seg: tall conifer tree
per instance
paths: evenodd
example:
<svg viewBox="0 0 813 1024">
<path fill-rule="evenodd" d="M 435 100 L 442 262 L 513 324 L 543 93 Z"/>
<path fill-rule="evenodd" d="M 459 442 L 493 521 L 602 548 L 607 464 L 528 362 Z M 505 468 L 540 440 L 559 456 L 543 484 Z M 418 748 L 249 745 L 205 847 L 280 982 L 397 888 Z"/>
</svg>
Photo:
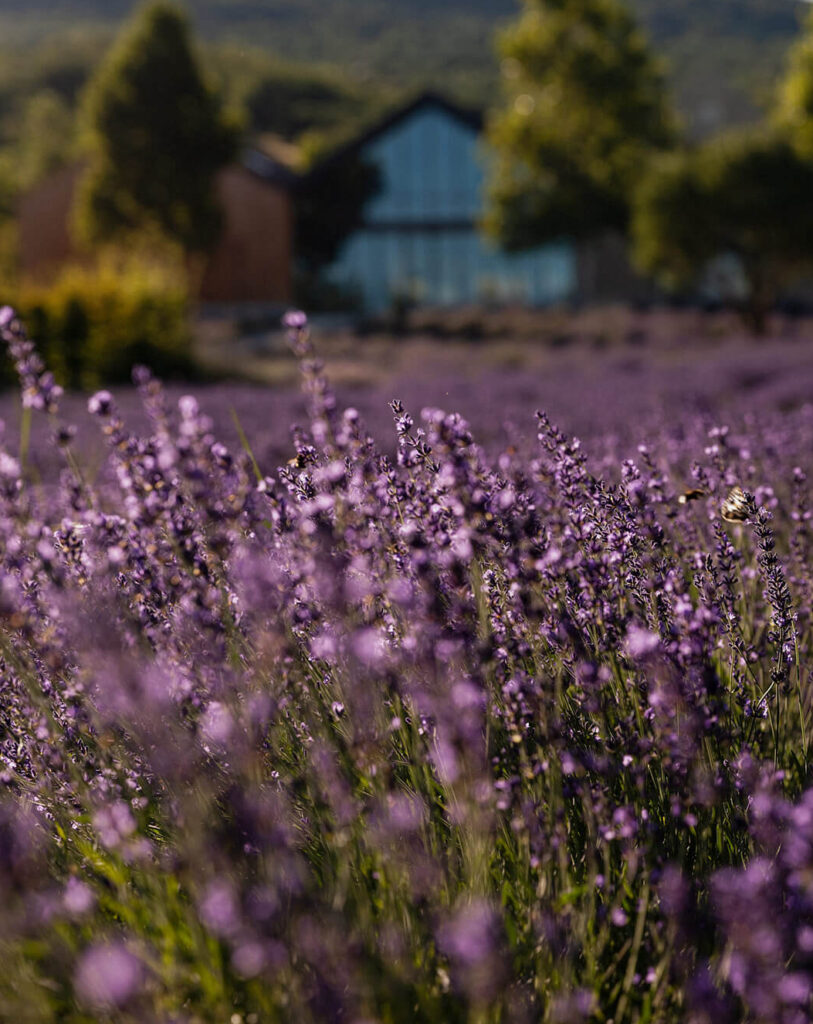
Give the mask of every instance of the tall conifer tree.
<svg viewBox="0 0 813 1024">
<path fill-rule="evenodd" d="M 106 59 L 87 91 L 86 110 L 92 138 L 91 165 L 80 197 L 79 222 L 84 235 L 91 241 L 113 241 L 142 230 L 157 230 L 189 252 L 203 251 L 215 244 L 220 228 L 220 216 L 213 191 L 216 172 L 234 156 L 237 135 L 224 119 L 217 100 L 207 86 L 193 52 L 186 20 L 174 6 L 159 0 L 141 9 Z"/>
</svg>

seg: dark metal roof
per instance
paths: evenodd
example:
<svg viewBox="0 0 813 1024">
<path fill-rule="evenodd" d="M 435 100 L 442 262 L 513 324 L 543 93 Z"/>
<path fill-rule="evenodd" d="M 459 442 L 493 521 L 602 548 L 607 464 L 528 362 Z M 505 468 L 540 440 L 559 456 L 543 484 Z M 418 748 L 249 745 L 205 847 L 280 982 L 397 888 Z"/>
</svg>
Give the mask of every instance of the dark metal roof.
<svg viewBox="0 0 813 1024">
<path fill-rule="evenodd" d="M 266 153 L 255 147 L 248 147 L 241 153 L 240 162 L 244 168 L 265 181 L 283 188 L 293 189 L 297 182 L 299 177 L 295 172 Z"/>
<path fill-rule="evenodd" d="M 477 133 L 483 128 L 483 116 L 481 112 L 460 106 L 442 95 L 432 91 L 425 91 L 393 110 L 357 137 L 347 144 L 347 148 L 359 149 L 380 136 L 421 109 L 428 108 L 439 108 L 453 118 L 465 124 Z"/>
</svg>

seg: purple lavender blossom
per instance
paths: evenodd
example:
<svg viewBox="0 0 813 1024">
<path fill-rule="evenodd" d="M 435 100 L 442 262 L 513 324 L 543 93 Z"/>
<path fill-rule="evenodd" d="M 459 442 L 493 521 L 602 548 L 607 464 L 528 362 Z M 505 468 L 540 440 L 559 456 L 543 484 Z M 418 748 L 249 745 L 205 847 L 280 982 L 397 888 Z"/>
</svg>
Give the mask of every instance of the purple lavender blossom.
<svg viewBox="0 0 813 1024">
<path fill-rule="evenodd" d="M 582 381 L 596 413 L 579 441 L 544 413 L 482 436 L 489 391 L 449 383 L 452 413 L 415 385 L 376 412 L 377 393 L 337 393 L 317 355 L 304 313 L 284 321 L 301 366 L 304 399 L 294 406 L 248 390 L 238 432 L 216 391 L 166 390 L 145 370 L 135 372 L 136 391 L 62 399 L 15 315 L 4 308 L 0 328 L 17 363 L 33 432 L 28 460 L 19 452 L 12 413 L 0 438 L 0 875 L 4 957 L 0 1003 L 9 1019 L 55 1019 L 74 1014 L 142 1020 L 461 1021 L 763 1021 L 798 1024 L 810 1018 L 813 970 L 810 650 L 813 633 L 806 482 L 813 471 L 813 406 L 719 405 L 710 377 L 688 405 L 672 390 L 667 416 L 617 415 Z M 531 380 L 507 373 L 492 380 L 501 416 L 515 393 L 532 409 L 540 394 L 566 413 L 566 376 Z M 749 504 L 745 525 L 720 519 L 720 504 L 736 484 Z M 60 408 L 76 412 L 77 432 L 57 421 Z"/>
<path fill-rule="evenodd" d="M 144 974 L 142 965 L 136 956 L 121 943 L 114 942 L 94 945 L 83 954 L 77 966 L 75 988 L 78 1001 L 92 1010 L 102 1011 L 123 1007 L 138 991 L 142 983 Z"/>
</svg>

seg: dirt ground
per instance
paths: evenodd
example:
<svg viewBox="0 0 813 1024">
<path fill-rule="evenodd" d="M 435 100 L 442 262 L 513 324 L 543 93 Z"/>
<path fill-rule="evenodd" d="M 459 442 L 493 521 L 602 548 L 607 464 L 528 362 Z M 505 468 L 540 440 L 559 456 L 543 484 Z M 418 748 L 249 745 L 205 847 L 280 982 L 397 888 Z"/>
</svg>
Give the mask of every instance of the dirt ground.
<svg viewBox="0 0 813 1024">
<path fill-rule="evenodd" d="M 313 333 L 318 351 L 329 366 L 331 378 L 337 386 L 379 387 L 417 372 L 428 377 L 505 370 L 526 370 L 534 375 L 569 366 L 642 359 L 648 364 L 686 366 L 716 354 L 751 353 L 813 338 L 813 319 L 776 315 L 766 337 L 756 339 L 746 333 L 735 313 L 669 309 L 637 310 L 619 306 L 573 312 L 564 310 L 482 309 L 414 313 L 396 330 L 385 323 L 358 329 L 331 318 L 313 318 Z M 223 318 L 200 322 L 197 332 L 197 356 L 215 375 L 285 389 L 297 382 L 297 368 L 280 328 Z"/>
</svg>

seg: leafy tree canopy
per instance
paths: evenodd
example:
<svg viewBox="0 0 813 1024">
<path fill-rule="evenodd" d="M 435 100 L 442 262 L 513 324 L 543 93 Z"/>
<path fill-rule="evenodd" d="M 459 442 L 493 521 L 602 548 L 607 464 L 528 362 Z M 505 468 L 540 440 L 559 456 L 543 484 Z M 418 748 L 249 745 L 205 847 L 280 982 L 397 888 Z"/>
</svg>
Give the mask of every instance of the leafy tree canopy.
<svg viewBox="0 0 813 1024">
<path fill-rule="evenodd" d="M 775 133 L 754 131 L 722 138 L 695 150 L 672 155 L 652 167 L 636 194 L 633 228 L 634 248 L 637 264 L 672 287 L 690 283 L 711 259 L 725 254 L 736 256 L 746 283 L 744 314 L 756 332 L 763 332 L 768 312 L 783 289 L 813 267 L 813 204 L 813 163 L 802 157 L 785 137 Z"/>
<path fill-rule="evenodd" d="M 813 160 L 813 9 L 805 20 L 804 31 L 789 52 L 786 73 L 780 85 L 777 107 L 774 114 L 777 124 L 790 135 L 800 152 Z"/>
<path fill-rule="evenodd" d="M 309 0 L 185 0 L 200 35 L 212 42 L 259 47 L 287 60 L 329 63 L 351 78 L 368 78 L 407 90 L 431 84 L 468 104 L 486 104 L 492 99 L 497 75 L 491 40 L 494 29 L 516 15 L 516 0 Z M 725 126 L 754 119 L 762 99 L 768 98 L 787 47 L 797 32 L 797 15 L 803 5 L 792 0 L 629 0 L 653 42 L 669 61 L 670 75 L 683 114 L 694 132 L 707 136 Z M 132 10 L 135 0 L 0 0 L 0 49 L 6 50 L 0 68 L 0 80 L 7 66 L 26 63 L 18 58 L 37 41 L 49 36 L 60 46 L 93 28 L 109 32 Z M 29 68 L 41 66 L 38 52 L 28 63 Z"/>
<path fill-rule="evenodd" d="M 142 230 L 158 231 L 188 251 L 202 251 L 214 244 L 220 229 L 220 217 L 214 194 L 214 176 L 235 155 L 237 130 L 224 119 L 218 102 L 206 83 L 192 50 L 186 20 L 174 6 L 160 1 L 142 8 L 95 75 L 86 95 L 85 111 L 90 130 L 91 166 L 80 196 L 79 221 L 84 237 L 94 242 L 115 240 Z"/>
<path fill-rule="evenodd" d="M 524 0 L 524 11 L 516 24 L 504 32 L 501 40 L 506 104 L 491 121 L 489 135 L 497 154 L 491 185 L 490 229 L 509 249 L 527 248 L 562 235 L 589 236 L 604 228 L 627 230 L 630 193 L 650 152 L 670 146 L 676 130 L 662 75 L 631 15 L 619 0 Z"/>
<path fill-rule="evenodd" d="M 22 125 L 16 149 L 18 180 L 22 188 L 28 187 L 70 160 L 74 153 L 75 135 L 74 116 L 70 107 L 57 91 L 46 89 L 33 94 L 24 107 Z"/>
<path fill-rule="evenodd" d="M 319 269 L 335 260 L 348 236 L 362 225 L 364 207 L 378 191 L 380 183 L 377 168 L 365 162 L 357 154 L 339 157 L 304 180 L 298 189 L 296 246 L 298 259 L 304 271 L 315 276 Z"/>
</svg>

